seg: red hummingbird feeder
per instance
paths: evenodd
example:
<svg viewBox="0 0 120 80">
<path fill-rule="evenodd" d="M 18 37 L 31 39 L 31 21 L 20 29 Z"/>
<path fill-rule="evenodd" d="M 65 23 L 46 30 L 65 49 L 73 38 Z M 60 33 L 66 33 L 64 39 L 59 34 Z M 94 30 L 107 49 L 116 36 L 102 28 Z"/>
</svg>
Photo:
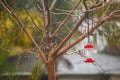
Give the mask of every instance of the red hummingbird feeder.
<svg viewBox="0 0 120 80">
<path fill-rule="evenodd" d="M 93 48 L 95 47 L 91 44 L 89 43 L 85 45 L 84 48 L 87 49 Z"/>
<path fill-rule="evenodd" d="M 87 28 L 88 32 L 87 30 L 88 36 L 88 42 L 84 47 L 86 50 L 91 51 L 94 47 L 94 45 L 90 44 L 89 41 L 89 17 L 87 13 L 88 20 L 87 18 L 88 22 L 88 30 Z M 88 57 L 83 61 L 87 63 L 92 63 L 96 61 L 92 58 L 90 57 Z"/>
<path fill-rule="evenodd" d="M 90 58 L 86 58 L 84 62 L 88 63 L 92 63 L 96 61 L 94 59 L 89 57 Z"/>
<path fill-rule="evenodd" d="M 86 49 L 90 50 L 94 48 L 94 46 L 92 44 L 88 43 L 83 47 Z M 88 63 L 92 63 L 96 61 L 92 58 L 90 57 L 89 57 L 85 59 L 84 62 Z"/>
</svg>

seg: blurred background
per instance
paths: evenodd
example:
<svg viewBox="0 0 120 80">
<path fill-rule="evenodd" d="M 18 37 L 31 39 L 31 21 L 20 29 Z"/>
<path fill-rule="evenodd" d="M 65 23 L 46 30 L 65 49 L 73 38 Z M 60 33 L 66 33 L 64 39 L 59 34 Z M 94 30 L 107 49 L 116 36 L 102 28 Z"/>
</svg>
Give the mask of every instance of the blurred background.
<svg viewBox="0 0 120 80">
<path fill-rule="evenodd" d="M 91 51 L 84 49 L 84 47 L 88 42 L 88 37 L 84 39 L 81 43 L 79 43 L 68 51 L 67 50 L 66 54 L 59 58 L 56 63 L 57 67 L 57 80 L 120 80 L 120 20 L 118 19 L 114 19 L 105 23 L 96 30 L 93 34 L 89 35 L 90 43 L 95 46 L 94 47 Z M 5 11 L 1 5 L 0 6 L 0 79 L 3 80 L 47 80 L 47 75 L 45 67 L 41 61 L 38 57 L 36 50 L 33 45 L 25 34 L 21 28 L 18 28 L 19 25 L 16 20 Z M 44 26 L 43 28 L 44 22 L 42 16 L 39 0 L 6 0 L 6 2 L 14 11 L 23 22 L 28 30 L 38 43 L 41 43 L 38 45 L 42 45 L 43 42 L 44 44 L 44 40 L 42 40 L 41 34 L 41 30 L 44 30 Z M 73 7 L 77 1 L 78 0 L 58 0 L 51 14 L 54 16 L 52 21 L 53 26 L 59 25 L 57 24 L 62 21 L 68 13 Z M 58 36 L 62 39 L 69 31 L 83 13 L 82 10 L 84 9 L 81 3 L 77 10 L 73 13 L 72 17 L 66 24 L 59 33 L 62 33 Z M 93 22 L 92 24 L 92 19 L 96 20 L 97 21 L 104 11 L 105 7 L 103 7 L 98 10 L 93 11 L 93 12 L 89 17 L 90 27 L 91 29 L 94 24 Z M 81 32 L 82 32 L 86 31 L 88 23 L 89 22 L 83 22 L 83 24 L 79 27 L 78 31 L 70 40 L 70 41 L 75 37 L 76 37 L 80 36 Z M 120 9 L 120 2 L 119 0 L 115 0 L 114 4 L 112 6 L 111 4 L 111 8 L 110 12 L 117 8 Z M 91 57 L 96 61 L 93 63 L 87 63 L 85 62 L 86 56 Z M 81 52 L 75 52 L 76 50 L 80 50 Z M 44 47 L 43 45 L 43 49 L 43 50 L 47 50 Z M 81 53 L 85 54 L 82 57 Z M 51 3 L 54 0 L 50 0 Z M 67 32 L 66 29 L 70 29 Z M 56 29 L 55 26 L 54 29 Z M 42 43 L 39 42 L 42 41 Z"/>
</svg>

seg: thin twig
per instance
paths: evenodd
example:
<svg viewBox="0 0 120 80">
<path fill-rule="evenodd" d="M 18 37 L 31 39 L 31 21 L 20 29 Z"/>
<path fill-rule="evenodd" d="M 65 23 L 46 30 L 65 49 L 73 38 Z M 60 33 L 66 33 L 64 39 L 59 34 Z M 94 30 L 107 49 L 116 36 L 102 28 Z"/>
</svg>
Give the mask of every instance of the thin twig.
<svg viewBox="0 0 120 80">
<path fill-rule="evenodd" d="M 47 24 L 47 15 L 46 17 L 47 14 L 45 9 L 44 0 L 41 0 L 42 6 L 42 12 L 43 14 L 44 26 L 48 25 Z"/>
<path fill-rule="evenodd" d="M 51 11 L 54 7 L 55 3 L 56 5 L 57 0 L 53 0 L 53 1 L 49 9 Z"/>
</svg>

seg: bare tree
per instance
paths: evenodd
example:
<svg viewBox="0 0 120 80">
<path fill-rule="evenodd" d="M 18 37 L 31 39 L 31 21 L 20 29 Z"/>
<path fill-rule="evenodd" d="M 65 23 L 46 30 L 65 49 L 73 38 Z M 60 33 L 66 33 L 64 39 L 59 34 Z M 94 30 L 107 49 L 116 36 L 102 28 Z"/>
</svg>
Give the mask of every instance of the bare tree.
<svg viewBox="0 0 120 80">
<path fill-rule="evenodd" d="M 81 42 L 88 34 L 92 34 L 97 28 L 107 21 L 112 19 L 115 18 L 120 18 L 120 15 L 118 14 L 116 14 L 120 12 L 120 9 L 117 9 L 110 11 L 111 5 L 114 3 L 112 2 L 114 1 L 110 0 L 106 2 L 106 0 L 78 0 L 73 8 L 74 9 L 69 10 L 65 10 L 57 9 L 59 10 L 65 12 L 63 13 L 68 15 L 64 18 L 64 20 L 60 22 L 55 22 L 58 23 L 58 24 L 54 30 L 53 28 L 54 26 L 52 24 L 52 19 L 54 16 L 53 12 L 54 13 L 53 9 L 55 9 L 54 5 L 55 6 L 58 0 L 52 0 L 51 5 L 49 0 L 38 0 L 39 4 L 41 4 L 37 6 L 40 8 L 43 17 L 44 25 L 44 30 L 41 30 L 43 36 L 45 41 L 45 50 L 42 49 L 43 45 L 41 44 L 39 45 L 36 41 L 31 35 L 26 28 L 26 27 L 20 19 L 12 9 L 7 3 L 6 0 L 1 0 L 0 3 L 5 10 L 13 17 L 14 17 L 28 37 L 34 45 L 37 50 L 39 56 L 42 60 L 46 66 L 48 73 L 48 80 L 56 80 L 56 74 L 55 63 L 58 58 L 64 54 L 68 50 L 78 43 L 79 42 Z M 104 7 L 105 8 L 104 12 L 102 12 L 102 15 L 94 22 L 94 20 L 91 20 L 95 23 L 94 24 L 92 28 L 87 32 L 87 31 L 81 33 L 78 37 L 73 39 L 73 40 L 68 43 L 67 43 L 70 38 L 78 31 L 78 29 L 83 22 L 88 16 L 88 14 L 92 13 L 94 11 Z M 79 7 L 83 7 L 80 12 L 82 12 L 82 15 L 79 15 L 80 19 L 76 20 L 76 22 L 65 36 L 60 41 L 56 41 L 55 38 L 55 37 L 59 38 L 59 32 L 61 29 L 73 15 L 78 8 Z M 24 7 L 24 9 L 29 16 L 30 16 L 26 9 Z M 96 16 L 97 12 L 96 14 L 93 14 Z M 106 3 L 106 7 L 103 6 L 105 6 Z M 33 22 L 34 24 L 34 19 Z M 59 12 L 58 14 L 60 14 Z M 32 17 L 31 18 L 32 20 Z"/>
</svg>

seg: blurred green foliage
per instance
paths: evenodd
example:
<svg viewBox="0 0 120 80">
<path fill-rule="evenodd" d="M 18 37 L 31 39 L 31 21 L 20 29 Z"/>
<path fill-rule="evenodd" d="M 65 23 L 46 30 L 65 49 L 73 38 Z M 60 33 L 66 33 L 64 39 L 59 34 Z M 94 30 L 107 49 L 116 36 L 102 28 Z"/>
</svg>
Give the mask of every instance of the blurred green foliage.
<svg viewBox="0 0 120 80">
<path fill-rule="evenodd" d="M 8 40 L 8 44 L 11 43 L 13 43 L 13 45 L 18 46 L 24 47 L 24 48 L 26 47 L 27 48 L 31 46 L 32 45 L 30 41 L 24 32 L 19 26 L 19 25 L 15 20 L 13 17 L 8 14 L 4 11 L 4 10 L 0 12 L 1 13 L 0 16 L 1 19 L 0 24 L 0 34 L 1 44 L 4 40 Z M 23 11 L 15 10 L 15 11 L 18 16 L 23 22 L 25 25 L 27 29 L 31 34 L 32 35 L 34 35 L 36 28 L 35 30 L 35 26 L 32 22 L 30 18 L 26 13 L 27 12 Z M 41 18 L 41 15 L 39 13 L 35 12 L 31 12 L 33 19 L 36 25 L 40 27 L 43 26 L 43 22 Z"/>
<path fill-rule="evenodd" d="M 42 75 L 43 75 L 44 71 L 43 73 L 44 69 L 43 71 L 41 64 L 42 65 L 40 61 L 37 61 L 33 67 L 32 71 L 31 72 L 32 76 L 31 74 L 31 80 L 40 80 Z"/>
<path fill-rule="evenodd" d="M 20 55 L 19 54 L 21 53 L 22 49 L 27 49 L 32 47 L 33 46 L 31 42 L 27 36 L 24 32 L 19 26 L 20 26 L 15 19 L 4 10 L 2 9 L 0 9 L 0 20 L 1 18 L 0 23 L 0 79 L 3 80 L 1 74 L 4 73 L 12 73 L 17 70 L 16 69 L 17 62 L 15 63 L 16 65 L 12 66 L 14 65 L 8 63 L 7 61 L 10 56 Z M 22 10 L 20 5 L 14 4 L 16 0 L 7 0 L 10 6 L 13 10 L 18 16 L 22 21 L 26 27 L 26 28 L 29 32 L 30 34 L 36 38 L 35 35 L 35 34 L 39 34 L 39 32 L 41 32 L 33 23 L 30 17 L 26 12 L 27 11 Z M 40 28 L 44 29 L 43 26 L 44 23 L 42 19 L 42 15 L 38 12 L 34 10 L 28 10 L 29 13 L 34 21 L 35 24 Z M 16 77 L 14 76 L 9 76 L 5 78 L 7 79 L 5 80 L 14 80 L 12 79 Z M 25 2 L 23 3 L 28 4 L 30 3 L 25 3 L 28 1 L 24 0 Z M 27 8 L 33 7 L 31 6 Z M 32 5 L 32 4 L 33 3 L 29 4 Z M 17 80 L 17 78 L 15 79 L 16 80 Z"/>
</svg>

